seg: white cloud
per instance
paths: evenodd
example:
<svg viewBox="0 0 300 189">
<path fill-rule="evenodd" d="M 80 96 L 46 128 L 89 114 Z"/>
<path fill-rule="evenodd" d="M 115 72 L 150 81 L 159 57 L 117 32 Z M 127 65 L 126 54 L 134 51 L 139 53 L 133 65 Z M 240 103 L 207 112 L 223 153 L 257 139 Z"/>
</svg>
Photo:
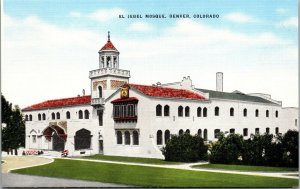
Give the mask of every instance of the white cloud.
<svg viewBox="0 0 300 189">
<path fill-rule="evenodd" d="M 246 23 L 253 22 L 256 20 L 253 17 L 244 13 L 238 12 L 232 12 L 234 13 L 230 13 L 226 15 L 225 14 L 225 19 L 226 19 L 233 22 L 242 23 Z"/>
<path fill-rule="evenodd" d="M 118 18 L 119 15 L 124 14 L 127 12 L 123 9 L 119 8 L 113 8 L 111 9 L 100 9 L 88 15 L 88 19 L 89 17 L 90 19 L 102 22 L 108 21 L 114 18 Z"/>
<path fill-rule="evenodd" d="M 291 17 L 288 19 L 282 21 L 277 25 L 278 27 L 291 28 L 298 28 L 298 17 L 294 16 L 296 17 Z"/>
<path fill-rule="evenodd" d="M 69 13 L 69 15 L 70 17 L 79 18 L 82 16 L 81 13 L 76 11 L 73 11 Z"/>
<path fill-rule="evenodd" d="M 142 32 L 149 31 L 153 30 L 153 27 L 149 24 L 145 22 L 134 22 L 136 23 L 132 23 L 128 28 L 129 31 L 140 31 Z"/>
<path fill-rule="evenodd" d="M 285 14 L 288 10 L 284 8 L 277 8 L 275 11 L 280 14 Z"/>
</svg>

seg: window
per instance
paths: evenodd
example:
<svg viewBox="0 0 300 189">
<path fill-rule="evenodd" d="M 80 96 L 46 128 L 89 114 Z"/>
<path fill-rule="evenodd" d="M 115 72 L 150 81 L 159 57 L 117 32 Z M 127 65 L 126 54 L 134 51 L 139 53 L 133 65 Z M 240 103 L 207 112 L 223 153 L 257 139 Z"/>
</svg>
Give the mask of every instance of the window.
<svg viewBox="0 0 300 189">
<path fill-rule="evenodd" d="M 207 117 L 207 108 L 205 108 L 207 107 L 203 108 L 203 117 Z"/>
<path fill-rule="evenodd" d="M 208 138 L 207 133 L 207 129 L 204 129 L 204 140 L 207 140 Z"/>
<path fill-rule="evenodd" d="M 99 98 L 102 98 L 102 88 L 103 87 L 99 86 L 98 87 Z"/>
<path fill-rule="evenodd" d="M 235 129 L 231 128 L 233 129 L 230 129 L 230 134 L 235 134 Z"/>
<path fill-rule="evenodd" d="M 98 118 L 99 126 L 103 126 L 103 110 L 99 110 L 97 111 L 98 115 Z"/>
<path fill-rule="evenodd" d="M 29 121 L 32 121 L 32 115 L 30 113 L 29 117 Z"/>
<path fill-rule="evenodd" d="M 90 111 L 86 110 L 84 112 L 84 117 L 85 119 L 89 119 L 89 112 Z"/>
<path fill-rule="evenodd" d="M 56 114 L 56 118 L 59 119 L 60 119 L 60 113 L 58 111 Z"/>
<path fill-rule="evenodd" d="M 125 131 L 125 145 L 130 145 L 130 132 L 129 131 Z"/>
<path fill-rule="evenodd" d="M 169 116 L 169 113 L 170 109 L 168 105 L 165 105 L 164 108 L 164 116 Z"/>
<path fill-rule="evenodd" d="M 78 118 L 81 119 L 83 119 L 83 114 L 82 110 L 79 110 L 78 114 Z"/>
<path fill-rule="evenodd" d="M 190 130 L 188 128 L 185 133 L 190 134 Z"/>
<path fill-rule="evenodd" d="M 133 131 L 133 145 L 139 145 L 139 135 L 137 131 Z"/>
<path fill-rule="evenodd" d="M 117 122 L 123 121 L 130 122 L 136 122 L 137 120 L 137 106 L 138 100 L 136 99 L 135 99 L 128 101 L 116 102 L 112 102 L 113 104 L 113 119 Z M 102 113 L 97 115 L 103 115 L 103 111 L 101 110 Z M 160 116 L 161 116 L 161 109 L 160 111 Z M 158 109 L 156 106 L 156 110 Z M 159 112 L 155 112 L 158 113 L 159 113 Z"/>
<path fill-rule="evenodd" d="M 179 131 L 179 135 L 183 135 L 183 130 L 181 128 Z"/>
<path fill-rule="evenodd" d="M 275 134 L 278 135 L 279 133 L 279 128 L 277 126 L 275 129 Z"/>
<path fill-rule="evenodd" d="M 259 117 L 259 110 L 257 108 L 255 111 L 255 116 L 258 117 Z"/>
<path fill-rule="evenodd" d="M 28 119 L 28 115 L 25 115 L 25 121 L 26 121 L 30 120 Z"/>
<path fill-rule="evenodd" d="M 278 111 L 276 109 L 275 113 L 275 117 L 278 118 Z"/>
<path fill-rule="evenodd" d="M 117 144 L 122 144 L 122 132 L 121 131 L 117 131 Z"/>
<path fill-rule="evenodd" d="M 45 120 L 46 120 L 46 116 L 44 112 L 42 115 L 42 119 Z"/>
<path fill-rule="evenodd" d="M 68 110 L 66 113 L 66 119 L 70 119 L 71 115 L 70 117 L 70 112 Z"/>
<path fill-rule="evenodd" d="M 243 116 L 246 117 L 247 117 L 247 111 L 246 107 L 243 111 Z"/>
<path fill-rule="evenodd" d="M 163 131 L 159 130 L 157 132 L 157 145 L 162 145 L 162 132 Z"/>
<path fill-rule="evenodd" d="M 32 143 L 36 143 L 36 135 L 32 135 Z"/>
<path fill-rule="evenodd" d="M 200 129 L 198 129 L 198 133 L 197 131 L 198 136 L 202 137 L 202 130 Z"/>
<path fill-rule="evenodd" d="M 266 130 L 266 134 L 269 134 L 270 132 L 270 128 L 267 127 Z"/>
<path fill-rule="evenodd" d="M 269 117 L 269 110 L 266 110 L 266 117 Z"/>
<path fill-rule="evenodd" d="M 165 145 L 170 139 L 170 131 L 168 130 L 166 130 L 164 134 L 165 141 Z"/>
<path fill-rule="evenodd" d="M 248 130 L 249 129 L 245 128 L 243 130 L 243 136 L 248 136 Z"/>
<path fill-rule="evenodd" d="M 162 106 L 160 104 L 156 106 L 156 116 L 162 116 Z"/>
<path fill-rule="evenodd" d="M 297 126 L 297 119 L 295 119 L 295 126 Z"/>
<path fill-rule="evenodd" d="M 234 108 L 230 108 L 230 116 L 234 116 Z"/>
<path fill-rule="evenodd" d="M 189 117 L 190 115 L 190 109 L 187 105 L 185 108 L 185 117 Z"/>
<path fill-rule="evenodd" d="M 259 134 L 259 128 L 255 128 L 255 134 Z"/>
<path fill-rule="evenodd" d="M 219 116 L 219 107 L 215 107 L 215 116 Z"/>
<path fill-rule="evenodd" d="M 38 114 L 38 119 L 40 122 L 41 118 L 41 114 Z"/>
<path fill-rule="evenodd" d="M 215 129 L 214 132 L 214 138 L 218 138 L 220 134 L 220 129 Z"/>
<path fill-rule="evenodd" d="M 85 129 L 80 129 L 82 130 L 78 130 L 75 134 L 75 150 L 88 149 L 90 149 L 91 145 L 91 138 L 92 136 L 90 131 Z"/>
<path fill-rule="evenodd" d="M 52 115 L 52 120 L 55 120 L 55 113 L 54 112 L 50 115 Z"/>
<path fill-rule="evenodd" d="M 202 115 L 202 111 L 201 107 L 198 107 L 197 110 L 197 117 L 201 117 Z"/>
<path fill-rule="evenodd" d="M 179 117 L 183 117 L 183 108 L 184 107 L 180 106 L 178 108 L 178 115 Z"/>
</svg>

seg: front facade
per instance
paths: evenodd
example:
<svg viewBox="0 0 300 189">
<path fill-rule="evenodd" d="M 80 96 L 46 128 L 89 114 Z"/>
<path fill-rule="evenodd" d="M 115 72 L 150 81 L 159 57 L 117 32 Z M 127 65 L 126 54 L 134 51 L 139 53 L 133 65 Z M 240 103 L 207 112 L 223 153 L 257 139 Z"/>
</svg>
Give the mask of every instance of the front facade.
<svg viewBox="0 0 300 189">
<path fill-rule="evenodd" d="M 209 142 L 217 140 L 218 133 L 237 133 L 242 135 L 246 138 L 255 133 L 266 133 L 277 134 L 284 133 L 289 129 L 293 130 L 298 129 L 298 108 L 283 108 L 281 102 L 272 99 L 270 95 L 262 94 L 245 94 L 239 91 L 223 92 L 223 73 L 218 72 L 216 79 L 216 91 L 193 87 L 192 81 L 189 77 L 185 77 L 179 82 L 165 84 L 147 85 L 131 84 L 129 80 L 131 71 L 119 69 L 119 52 L 113 45 L 108 35 L 108 41 L 99 51 L 99 69 L 90 71 L 89 76 L 91 80 L 91 95 L 86 95 L 70 98 L 51 100 L 36 104 L 23 109 L 26 120 L 26 149 L 32 149 L 58 151 L 68 150 L 71 156 L 97 154 L 139 157 L 163 158 L 161 148 L 172 135 L 186 132 L 199 135 Z"/>
</svg>

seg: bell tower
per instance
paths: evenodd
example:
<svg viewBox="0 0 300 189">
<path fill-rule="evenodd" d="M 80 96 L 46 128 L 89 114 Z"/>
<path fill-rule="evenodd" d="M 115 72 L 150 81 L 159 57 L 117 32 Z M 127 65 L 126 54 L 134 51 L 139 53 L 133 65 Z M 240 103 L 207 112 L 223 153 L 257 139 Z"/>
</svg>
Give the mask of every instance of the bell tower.
<svg viewBox="0 0 300 189">
<path fill-rule="evenodd" d="M 119 69 L 119 56 L 120 52 L 114 46 L 110 39 L 110 32 L 108 32 L 108 39 L 105 45 L 98 51 L 99 57 L 99 69 L 93 70 L 89 72 L 89 77 L 91 80 L 91 96 L 92 98 L 91 105 L 96 106 L 104 104 L 104 100 L 108 97 L 122 85 L 129 82 L 130 74 L 130 70 L 125 70 Z"/>
</svg>

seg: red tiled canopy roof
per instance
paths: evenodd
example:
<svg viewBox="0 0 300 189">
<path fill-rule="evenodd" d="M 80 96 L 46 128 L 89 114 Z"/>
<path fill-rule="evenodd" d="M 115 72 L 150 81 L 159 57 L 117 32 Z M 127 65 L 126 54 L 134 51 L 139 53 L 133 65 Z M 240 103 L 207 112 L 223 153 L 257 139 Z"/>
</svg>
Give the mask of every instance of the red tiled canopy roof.
<svg viewBox="0 0 300 189">
<path fill-rule="evenodd" d="M 138 85 L 136 84 L 126 84 L 128 85 L 132 88 L 133 88 L 142 93 L 146 95 L 154 97 L 171 98 L 180 98 L 189 99 L 204 100 L 207 99 L 203 96 L 191 91 L 183 89 L 177 89 L 165 87 L 157 86 Z"/>
<path fill-rule="evenodd" d="M 100 52 L 102 50 L 114 50 L 118 51 L 114 46 L 111 41 L 109 41 L 101 48 Z"/>
<path fill-rule="evenodd" d="M 90 104 L 91 102 L 91 97 L 89 94 L 88 96 L 84 96 L 68 98 L 58 99 L 45 101 L 41 103 L 35 104 L 27 107 L 23 109 L 23 111 L 30 110 L 43 109 L 48 108 L 61 107 L 66 106 L 70 106 L 86 104 Z"/>
</svg>

